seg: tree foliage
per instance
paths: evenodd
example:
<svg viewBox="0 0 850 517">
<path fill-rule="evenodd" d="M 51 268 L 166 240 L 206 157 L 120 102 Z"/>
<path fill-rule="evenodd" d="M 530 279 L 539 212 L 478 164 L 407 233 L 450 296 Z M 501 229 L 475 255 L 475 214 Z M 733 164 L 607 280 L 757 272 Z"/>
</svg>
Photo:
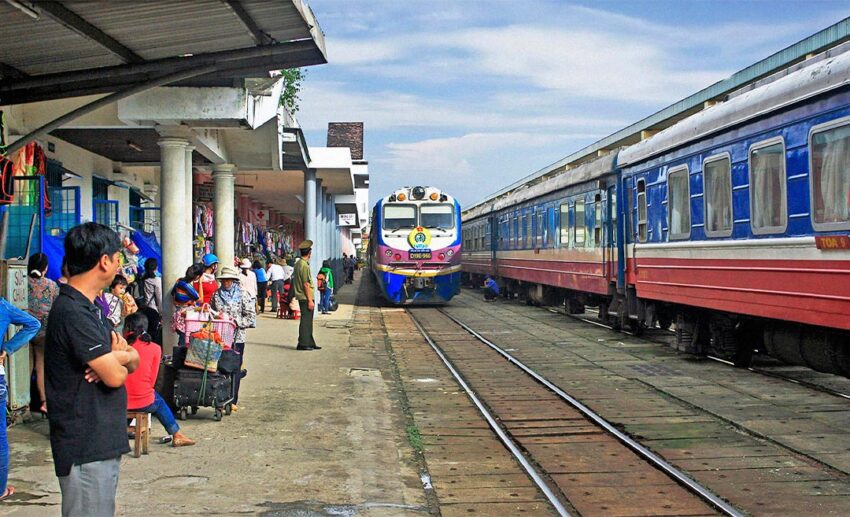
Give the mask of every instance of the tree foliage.
<svg viewBox="0 0 850 517">
<path fill-rule="evenodd" d="M 302 87 L 302 83 L 306 77 L 306 72 L 300 68 L 292 68 L 280 71 L 284 81 L 284 85 L 279 100 L 281 106 L 285 107 L 290 114 L 294 115 L 299 110 L 300 96 L 300 92 Z"/>
</svg>

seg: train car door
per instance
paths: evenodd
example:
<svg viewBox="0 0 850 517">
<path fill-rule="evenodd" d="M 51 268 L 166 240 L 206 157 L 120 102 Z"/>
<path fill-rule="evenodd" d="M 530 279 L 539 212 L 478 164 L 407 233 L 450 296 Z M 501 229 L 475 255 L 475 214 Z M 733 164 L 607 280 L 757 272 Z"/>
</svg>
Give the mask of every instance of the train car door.
<svg viewBox="0 0 850 517">
<path fill-rule="evenodd" d="M 617 248 L 618 234 L 617 207 L 617 188 L 615 184 L 607 188 L 606 196 L 607 202 L 605 208 L 604 252 L 605 258 L 605 272 L 606 278 L 610 281 L 616 280 L 617 274 L 617 267 L 618 261 Z"/>
</svg>

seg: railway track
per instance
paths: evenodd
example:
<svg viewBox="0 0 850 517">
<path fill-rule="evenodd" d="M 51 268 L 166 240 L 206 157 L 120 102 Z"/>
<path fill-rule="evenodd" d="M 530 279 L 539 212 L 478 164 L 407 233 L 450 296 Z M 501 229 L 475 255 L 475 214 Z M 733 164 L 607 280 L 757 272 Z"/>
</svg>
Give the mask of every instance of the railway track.
<svg viewBox="0 0 850 517">
<path fill-rule="evenodd" d="M 672 465 L 637 442 L 510 354 L 510 350 L 498 346 L 467 325 L 439 309 L 419 308 L 407 311 L 415 325 L 474 403 L 485 419 L 560 515 L 581 514 L 634 514 L 636 509 L 645 514 L 672 514 L 705 515 L 709 514 L 742 515 L 737 509 Z"/>
<path fill-rule="evenodd" d="M 791 377 L 784 373 L 757 366 L 752 366 L 745 368 L 751 372 L 779 379 L 796 384 L 840 398 L 850 399 L 850 390 L 835 389 L 819 383 Z M 544 309 L 590 324 L 613 330 L 615 330 L 613 326 L 599 320 L 597 311 L 589 308 L 585 311 L 598 316 L 592 317 L 570 314 L 564 309 L 549 306 Z M 671 340 L 675 335 L 674 331 L 656 328 L 647 330 L 638 337 L 667 346 L 671 346 Z M 711 355 L 705 355 L 708 359 L 734 367 L 734 363 Z M 633 332 L 618 330 L 628 335 L 638 336 Z M 820 374 L 825 376 L 829 374 Z"/>
</svg>

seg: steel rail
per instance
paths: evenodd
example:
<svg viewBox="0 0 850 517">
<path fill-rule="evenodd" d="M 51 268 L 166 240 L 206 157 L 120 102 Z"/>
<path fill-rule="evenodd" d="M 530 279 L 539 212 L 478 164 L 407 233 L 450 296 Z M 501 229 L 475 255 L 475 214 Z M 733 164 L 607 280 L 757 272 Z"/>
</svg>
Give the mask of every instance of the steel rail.
<svg viewBox="0 0 850 517">
<path fill-rule="evenodd" d="M 759 367 L 747 366 L 739 369 L 745 369 L 753 373 L 775 378 L 840 398 L 846 399 L 850 399 L 850 394 L 845 393 L 813 382 L 792 378 L 780 373 L 772 372 Z M 551 307 L 546 307 L 546 309 L 553 313 L 562 314 L 579 321 L 636 337 L 659 344 L 667 346 L 668 343 L 644 334 L 640 335 L 620 329 L 616 330 L 613 326 L 601 321 L 591 319 L 568 313 L 563 309 Z M 710 360 L 738 368 L 732 361 L 706 354 L 705 357 Z M 674 335 L 674 331 L 667 329 L 646 329 L 649 330 L 660 330 Z M 588 312 L 596 312 L 589 309 Z"/>
<path fill-rule="evenodd" d="M 568 394 L 497 345 L 488 340 L 466 324 L 449 314 L 443 309 L 437 309 L 443 314 L 483 343 L 500 354 L 511 363 L 559 396 L 589 419 L 604 429 L 637 454 L 663 472 L 726 515 L 736 517 L 743 517 L 742 513 L 708 489 L 615 427 L 606 420 L 576 399 Z"/>
<path fill-rule="evenodd" d="M 494 417 L 484 405 L 440 348 L 432 339 L 410 310 L 406 310 L 413 323 L 453 376 L 476 406 L 491 428 L 497 435 L 502 442 L 506 446 L 554 507 L 560 516 L 567 517 L 571 515 L 545 481 L 540 473 L 528 460 L 513 440 L 503 430 Z"/>
</svg>

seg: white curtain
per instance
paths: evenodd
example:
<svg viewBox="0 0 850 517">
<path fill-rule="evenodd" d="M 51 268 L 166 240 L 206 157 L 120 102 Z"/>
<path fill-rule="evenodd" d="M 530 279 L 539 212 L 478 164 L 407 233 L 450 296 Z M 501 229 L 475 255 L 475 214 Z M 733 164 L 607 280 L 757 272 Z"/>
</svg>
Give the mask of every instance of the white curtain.
<svg viewBox="0 0 850 517">
<path fill-rule="evenodd" d="M 711 232 L 728 231 L 732 226 L 731 201 L 731 181 L 729 164 L 728 160 L 724 159 L 705 164 L 706 200 L 706 230 Z"/>
<path fill-rule="evenodd" d="M 751 217 L 754 228 L 778 227 L 783 225 L 782 194 L 782 181 L 784 181 L 784 156 L 781 143 L 754 151 L 751 162 L 754 192 L 752 196 L 753 200 Z"/>
<path fill-rule="evenodd" d="M 819 187 L 816 191 L 815 207 L 811 207 L 816 212 L 816 221 L 821 223 L 842 222 L 850 220 L 850 181 L 850 135 L 834 135 L 838 138 L 828 138 L 837 130 L 833 130 L 828 135 L 823 135 L 827 141 L 820 152 L 821 164 L 819 182 L 815 181 Z M 823 210 L 821 218 L 817 216 L 818 194 L 822 204 Z M 839 128 L 844 133 L 848 133 L 847 128 Z"/>
</svg>

